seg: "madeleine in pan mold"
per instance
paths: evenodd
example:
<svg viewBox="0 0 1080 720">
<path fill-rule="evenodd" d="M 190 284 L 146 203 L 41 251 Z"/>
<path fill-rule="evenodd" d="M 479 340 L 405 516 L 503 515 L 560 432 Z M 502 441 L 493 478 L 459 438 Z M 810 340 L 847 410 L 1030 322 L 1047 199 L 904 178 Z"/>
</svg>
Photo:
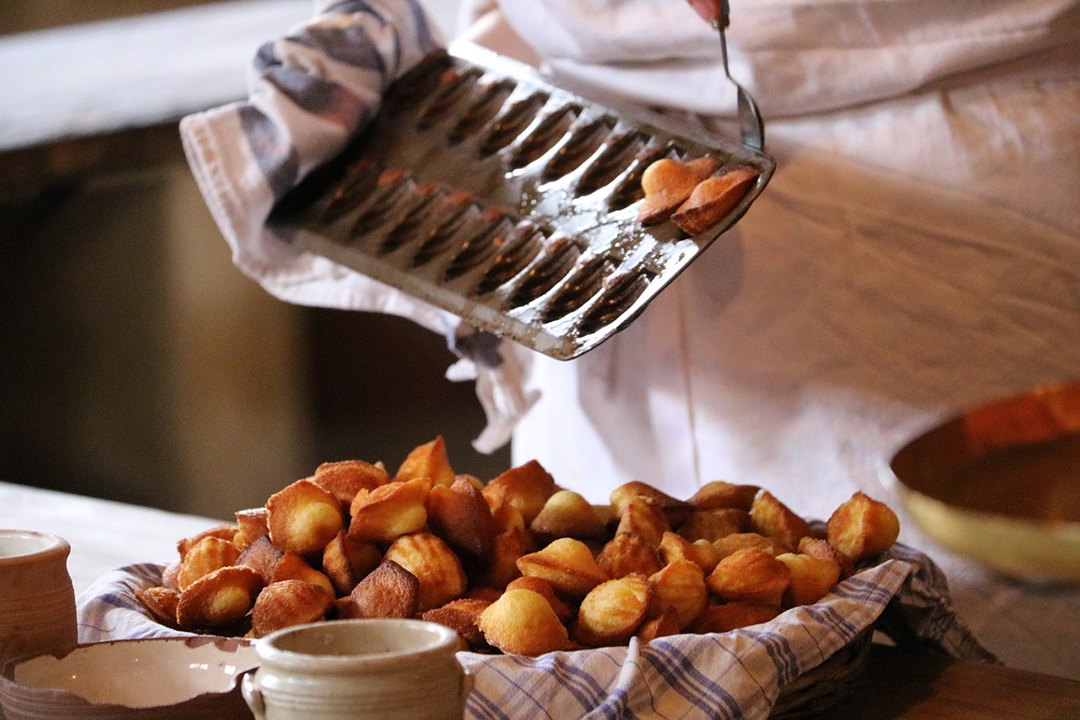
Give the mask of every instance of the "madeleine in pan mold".
<svg viewBox="0 0 1080 720">
<path fill-rule="evenodd" d="M 654 225 L 669 219 L 690 235 L 702 233 L 718 223 L 738 204 L 758 177 L 757 171 L 745 166 L 722 168 L 719 160 L 706 156 L 687 161 L 663 158 L 652 163 L 642 175 L 641 185 L 645 196 L 639 208 L 638 221 L 644 225 Z"/>
<path fill-rule="evenodd" d="M 715 225 L 739 203 L 758 176 L 757 171 L 744 167 L 738 167 L 702 181 L 694 189 L 690 196 L 671 217 L 672 221 L 688 234 L 695 235 L 703 232 Z"/>
</svg>

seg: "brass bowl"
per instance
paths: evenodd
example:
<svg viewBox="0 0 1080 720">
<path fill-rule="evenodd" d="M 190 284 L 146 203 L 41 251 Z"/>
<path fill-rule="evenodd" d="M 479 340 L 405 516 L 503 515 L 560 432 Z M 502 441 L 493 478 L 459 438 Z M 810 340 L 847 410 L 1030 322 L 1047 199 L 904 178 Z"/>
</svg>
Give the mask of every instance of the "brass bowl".
<svg viewBox="0 0 1080 720">
<path fill-rule="evenodd" d="M 1026 392 L 969 409 L 913 439 L 895 454 L 889 466 L 902 502 L 919 527 L 937 543 L 1005 575 L 1034 582 L 1080 582 L 1080 381 L 1035 387 Z"/>
</svg>

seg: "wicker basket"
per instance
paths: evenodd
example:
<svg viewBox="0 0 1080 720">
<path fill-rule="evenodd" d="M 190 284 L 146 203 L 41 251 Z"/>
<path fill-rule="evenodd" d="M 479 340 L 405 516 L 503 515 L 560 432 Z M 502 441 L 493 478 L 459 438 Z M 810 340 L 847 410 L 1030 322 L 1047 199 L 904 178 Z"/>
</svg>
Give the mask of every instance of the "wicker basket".
<svg viewBox="0 0 1080 720">
<path fill-rule="evenodd" d="M 771 717 L 780 720 L 802 717 L 819 712 L 835 704 L 855 687 L 864 673 L 871 649 L 873 632 L 869 627 L 819 665 L 802 674 L 782 690 L 774 706 Z"/>
</svg>

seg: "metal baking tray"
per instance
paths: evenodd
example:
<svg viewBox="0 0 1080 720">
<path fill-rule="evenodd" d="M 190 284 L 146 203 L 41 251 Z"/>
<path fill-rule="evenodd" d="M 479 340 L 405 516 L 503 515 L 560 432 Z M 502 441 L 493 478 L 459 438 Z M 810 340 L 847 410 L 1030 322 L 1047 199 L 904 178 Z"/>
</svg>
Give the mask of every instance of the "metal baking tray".
<svg viewBox="0 0 1080 720">
<path fill-rule="evenodd" d="M 776 166 L 766 153 L 662 116 L 550 85 L 529 67 L 474 46 L 458 44 L 430 56 L 391 86 L 379 114 L 367 129 L 335 159 L 314 171 L 276 205 L 267 224 L 279 237 L 453 313 L 473 325 L 561 360 L 580 356 L 627 326 L 684 268 L 738 220 L 765 187 Z M 711 154 L 725 165 L 750 166 L 760 176 L 730 213 L 706 232 L 690 237 L 669 221 L 645 228 L 637 220 L 641 173 L 659 158 L 689 159 Z"/>
</svg>

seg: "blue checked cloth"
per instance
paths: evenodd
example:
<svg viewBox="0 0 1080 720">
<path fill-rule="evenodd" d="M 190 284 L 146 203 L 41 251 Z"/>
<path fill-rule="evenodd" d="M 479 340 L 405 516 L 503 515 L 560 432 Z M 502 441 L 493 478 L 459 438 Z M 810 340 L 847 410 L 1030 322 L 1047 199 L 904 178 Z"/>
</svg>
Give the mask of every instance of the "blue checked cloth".
<svg viewBox="0 0 1080 720">
<path fill-rule="evenodd" d="M 887 614 L 892 635 L 903 644 L 916 643 L 958 657 L 995 661 L 957 617 L 951 605 L 944 576 L 928 557 L 899 544 L 878 564 L 840 583 L 830 594 L 814 605 L 792 608 L 770 622 L 722 634 L 670 636 L 645 644 L 632 640 L 628 646 L 548 654 L 537 658 L 459 653 L 459 658 L 475 678 L 475 688 L 466 703 L 467 717 L 481 719 L 641 718 L 646 719 L 767 718 L 782 689 L 801 675 L 815 667 Z M 172 630 L 154 622 L 135 596 L 135 590 L 160 583 L 162 566 L 141 563 L 109 572 L 86 590 L 78 601 L 80 642 L 191 634 Z"/>
</svg>

